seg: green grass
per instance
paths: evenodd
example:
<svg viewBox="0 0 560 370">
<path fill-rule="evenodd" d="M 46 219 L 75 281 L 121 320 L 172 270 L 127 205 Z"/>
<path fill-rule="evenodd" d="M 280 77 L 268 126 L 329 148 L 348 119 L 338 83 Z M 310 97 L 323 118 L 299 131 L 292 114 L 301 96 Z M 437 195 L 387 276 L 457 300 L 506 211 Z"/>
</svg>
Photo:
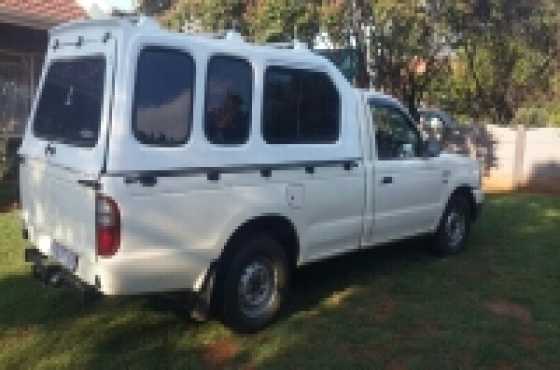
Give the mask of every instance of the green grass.
<svg viewBox="0 0 560 370">
<path fill-rule="evenodd" d="M 133 298 L 106 299 L 92 307 L 82 307 L 77 295 L 70 291 L 44 288 L 30 277 L 29 267 L 22 262 L 24 243 L 19 237 L 20 226 L 16 211 L 0 214 L 0 369 L 207 369 L 230 368 L 259 369 L 522 369 L 559 369 L 560 362 L 560 197 L 528 195 L 502 195 L 490 197 L 465 253 L 451 258 L 438 259 L 423 250 L 423 241 L 413 241 L 352 254 L 310 266 L 297 273 L 292 302 L 278 322 L 258 334 L 247 336 L 236 335 L 217 321 L 199 324 L 189 321 L 181 310 L 162 299 Z"/>
</svg>

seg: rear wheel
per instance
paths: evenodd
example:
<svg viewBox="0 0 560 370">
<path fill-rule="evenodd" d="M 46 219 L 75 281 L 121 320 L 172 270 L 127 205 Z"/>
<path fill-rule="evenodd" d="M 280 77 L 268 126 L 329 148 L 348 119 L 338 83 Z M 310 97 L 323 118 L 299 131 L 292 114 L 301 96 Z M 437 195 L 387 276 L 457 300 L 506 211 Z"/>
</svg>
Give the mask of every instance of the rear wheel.
<svg viewBox="0 0 560 370">
<path fill-rule="evenodd" d="M 455 195 L 451 197 L 445 210 L 434 238 L 434 248 L 439 254 L 446 255 L 456 254 L 463 250 L 470 232 L 471 220 L 471 208 L 468 200 L 463 195 Z"/>
<path fill-rule="evenodd" d="M 278 314 L 287 294 L 289 275 L 288 262 L 282 245 L 272 238 L 264 234 L 246 239 L 235 247 L 237 251 L 232 257 L 226 269 L 225 280 L 223 287 L 223 312 L 226 323 L 239 330 L 251 332 L 260 329 L 272 321 Z"/>
</svg>

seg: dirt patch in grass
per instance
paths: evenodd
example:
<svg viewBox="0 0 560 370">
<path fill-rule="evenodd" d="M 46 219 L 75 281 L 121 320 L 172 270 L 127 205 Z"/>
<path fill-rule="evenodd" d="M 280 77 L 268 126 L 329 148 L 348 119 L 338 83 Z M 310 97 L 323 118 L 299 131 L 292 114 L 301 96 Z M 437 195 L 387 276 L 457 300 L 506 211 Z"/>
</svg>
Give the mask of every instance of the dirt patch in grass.
<svg viewBox="0 0 560 370">
<path fill-rule="evenodd" d="M 230 338 L 224 338 L 224 339 L 211 343 L 201 348 L 201 359 L 206 369 L 222 369 L 228 365 L 240 353 L 240 346 Z"/>
<path fill-rule="evenodd" d="M 497 370 L 511 370 L 515 369 L 514 365 L 513 365 L 510 363 L 502 361 L 501 361 L 496 364 L 494 369 Z"/>
<path fill-rule="evenodd" d="M 534 335 L 528 334 L 523 334 L 519 339 L 520 344 L 527 350 L 530 351 L 536 351 L 540 343 L 540 338 Z"/>
<path fill-rule="evenodd" d="M 251 363 L 248 364 L 243 367 L 243 370 L 256 370 L 257 368 L 255 364 Z"/>
<path fill-rule="evenodd" d="M 337 347 L 336 351 L 342 358 L 346 358 L 362 362 L 373 362 L 384 361 L 385 358 L 386 360 L 388 355 L 393 349 L 393 343 L 386 343 L 371 345 L 373 344 L 366 344 L 362 345 L 354 344 L 348 344 L 344 343 Z"/>
<path fill-rule="evenodd" d="M 382 322 L 386 321 L 392 317 L 396 310 L 397 306 L 396 302 L 390 297 L 386 295 L 383 300 L 376 305 L 373 315 L 374 319 L 378 322 Z"/>
<path fill-rule="evenodd" d="M 412 325 L 404 330 L 395 335 L 401 340 L 407 340 L 419 338 L 435 337 L 441 335 L 441 330 L 437 323 L 429 321 L 423 321 Z"/>
<path fill-rule="evenodd" d="M 408 368 L 405 361 L 402 359 L 400 359 L 396 358 L 398 359 L 393 359 L 387 363 L 386 367 L 385 365 L 385 370 L 407 370 Z"/>
<path fill-rule="evenodd" d="M 532 322 L 532 316 L 529 310 L 521 305 L 505 301 L 500 300 L 496 301 L 486 302 L 485 306 L 488 310 L 496 315 L 516 319 L 525 324 L 528 324 Z"/>
</svg>

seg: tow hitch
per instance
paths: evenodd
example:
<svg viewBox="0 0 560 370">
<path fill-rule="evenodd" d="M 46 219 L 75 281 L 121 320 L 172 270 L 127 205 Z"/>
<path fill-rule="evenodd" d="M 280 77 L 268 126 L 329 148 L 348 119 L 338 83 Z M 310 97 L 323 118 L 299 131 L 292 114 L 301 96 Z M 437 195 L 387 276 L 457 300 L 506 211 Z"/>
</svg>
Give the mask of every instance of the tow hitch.
<svg viewBox="0 0 560 370">
<path fill-rule="evenodd" d="M 57 264 L 50 263 L 47 257 L 43 255 L 40 251 L 34 248 L 27 248 L 25 251 L 25 262 L 32 263 L 32 275 L 46 286 L 57 287 L 67 287 L 77 291 L 80 295 L 82 302 L 86 304 L 94 301 L 102 295 L 99 292 L 96 288 L 85 283 L 80 280 L 74 275 Z"/>
</svg>

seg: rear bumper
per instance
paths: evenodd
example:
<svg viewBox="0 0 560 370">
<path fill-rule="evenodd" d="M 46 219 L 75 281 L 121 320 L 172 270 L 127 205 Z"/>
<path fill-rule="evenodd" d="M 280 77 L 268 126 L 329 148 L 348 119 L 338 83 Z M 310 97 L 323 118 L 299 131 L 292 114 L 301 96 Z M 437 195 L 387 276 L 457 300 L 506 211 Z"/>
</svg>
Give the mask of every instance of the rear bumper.
<svg viewBox="0 0 560 370">
<path fill-rule="evenodd" d="M 201 286 L 212 261 L 196 253 L 168 251 L 150 251 L 132 254 L 128 253 L 126 257 L 118 256 L 108 259 L 99 259 L 94 270 L 99 282 L 101 291 L 107 295 L 128 295 L 167 292 L 181 290 L 197 292 Z"/>
<path fill-rule="evenodd" d="M 34 275 L 40 280 L 47 284 L 51 283 L 51 279 L 60 280 L 61 284 L 76 287 L 80 289 L 92 289 L 104 295 L 132 295 L 154 293 L 160 293 L 180 290 L 197 292 L 201 289 L 212 261 L 205 256 L 193 253 L 158 252 L 140 253 L 125 258 L 121 256 L 105 259 L 100 258 L 96 261 L 89 261 L 85 258 L 79 260 L 76 272 L 70 272 L 60 265 L 53 262 L 39 250 L 32 247 L 25 250 L 25 261 L 33 264 Z"/>
<path fill-rule="evenodd" d="M 56 264 L 50 263 L 47 257 L 41 253 L 38 249 L 32 248 L 26 248 L 24 253 L 25 257 L 25 262 L 32 263 L 32 268 L 33 276 L 46 285 L 49 285 L 57 287 L 69 287 L 79 291 L 84 299 L 94 297 L 100 294 L 98 287 L 88 284 L 80 279 L 75 275 L 61 266 Z"/>
</svg>

